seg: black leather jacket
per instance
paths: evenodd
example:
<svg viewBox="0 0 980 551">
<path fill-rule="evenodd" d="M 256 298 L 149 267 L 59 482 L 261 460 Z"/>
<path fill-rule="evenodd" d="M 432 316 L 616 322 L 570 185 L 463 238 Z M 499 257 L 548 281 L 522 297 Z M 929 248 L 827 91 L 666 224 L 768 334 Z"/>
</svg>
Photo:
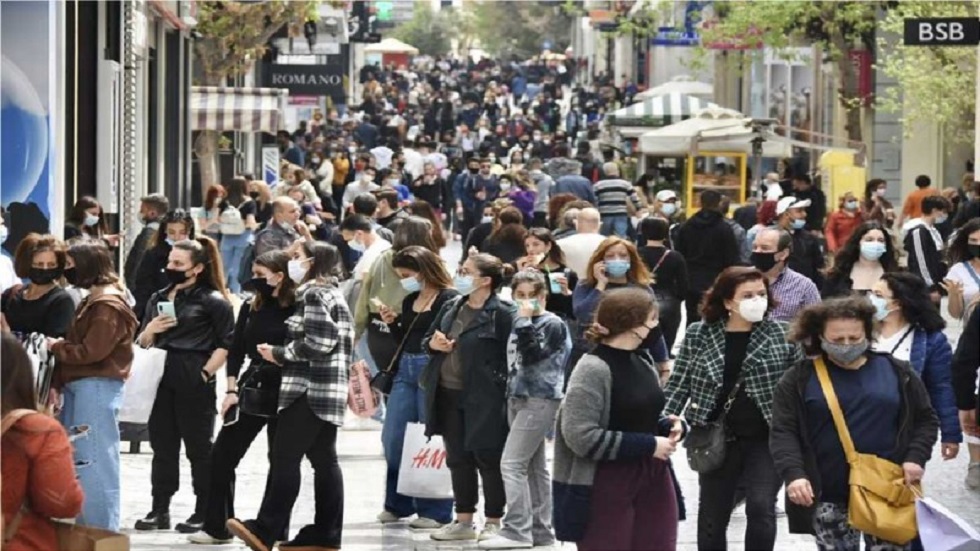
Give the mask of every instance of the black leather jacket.
<svg viewBox="0 0 980 551">
<path fill-rule="evenodd" d="M 200 284 L 178 292 L 175 297 L 174 304 L 178 322 L 172 329 L 156 335 L 154 347 L 170 351 L 188 351 L 210 353 L 219 348 L 230 349 L 233 338 L 235 322 L 232 306 L 220 293 L 205 285 Z M 169 301 L 167 297 L 173 286 L 169 286 L 153 294 L 147 304 L 142 320 L 141 331 L 157 314 L 157 303 Z"/>
</svg>

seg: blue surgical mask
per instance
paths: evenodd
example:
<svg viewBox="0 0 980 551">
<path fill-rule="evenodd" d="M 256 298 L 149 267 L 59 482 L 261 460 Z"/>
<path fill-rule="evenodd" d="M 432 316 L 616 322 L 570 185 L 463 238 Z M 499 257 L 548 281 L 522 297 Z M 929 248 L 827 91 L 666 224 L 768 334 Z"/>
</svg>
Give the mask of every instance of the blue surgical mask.
<svg viewBox="0 0 980 551">
<path fill-rule="evenodd" d="M 615 277 L 620 277 L 625 275 L 629 271 L 631 264 L 629 260 L 614 259 L 616 260 L 605 261 L 605 269 L 608 276 Z"/>
<path fill-rule="evenodd" d="M 415 276 L 400 279 L 400 283 L 402 287 L 406 292 L 411 293 L 420 291 L 421 288 L 421 284 Z"/>
<path fill-rule="evenodd" d="M 474 284 L 473 277 L 468 275 L 458 275 L 454 277 L 454 286 L 461 295 L 466 296 L 474 291 Z"/>
<path fill-rule="evenodd" d="M 884 298 L 872 293 L 868 295 L 868 298 L 876 310 L 875 317 L 878 321 L 883 321 L 892 312 L 887 307 L 888 301 Z"/>
<path fill-rule="evenodd" d="M 805 219 L 794 219 L 791 223 L 791 227 L 795 230 L 803 229 L 804 228 L 806 223 Z"/>
<path fill-rule="evenodd" d="M 845 208 L 849 210 L 857 210 L 858 206 L 859 206 L 858 201 L 854 200 L 849 201 L 845 202 Z"/>
<path fill-rule="evenodd" d="M 860 244 L 860 252 L 861 256 L 868 260 L 875 261 L 880 259 L 884 255 L 887 250 L 885 243 L 874 241 L 868 242 L 863 240 Z"/>
<path fill-rule="evenodd" d="M 947 214 L 943 214 L 938 216 L 937 216 L 934 222 L 936 224 L 942 224 L 947 221 L 948 217 L 948 215 Z"/>
<path fill-rule="evenodd" d="M 90 227 L 95 226 L 99 221 L 99 217 L 94 215 L 88 214 L 85 218 L 83 222 L 84 226 Z"/>
<path fill-rule="evenodd" d="M 661 208 L 662 213 L 667 216 L 672 216 L 676 213 L 677 209 L 676 205 L 672 203 L 664 203 Z"/>
</svg>

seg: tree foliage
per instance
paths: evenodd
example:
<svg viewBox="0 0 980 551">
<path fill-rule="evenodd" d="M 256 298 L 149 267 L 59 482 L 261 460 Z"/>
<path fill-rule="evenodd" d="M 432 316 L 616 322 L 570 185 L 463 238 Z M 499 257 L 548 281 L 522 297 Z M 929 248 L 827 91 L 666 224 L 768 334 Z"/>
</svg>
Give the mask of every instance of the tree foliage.
<svg viewBox="0 0 980 551">
<path fill-rule="evenodd" d="M 449 16 L 444 11 L 434 12 L 429 4 L 420 2 L 415 4 L 412 19 L 401 24 L 393 30 L 392 36 L 417 48 L 422 55 L 446 55 L 451 50 L 451 38 L 456 34 Z"/>
<path fill-rule="evenodd" d="M 571 17 L 563 8 L 563 2 L 526 0 L 517 2 L 499 1 L 470 2 L 464 5 L 464 12 L 459 23 L 461 33 L 466 37 L 475 39 L 483 50 L 493 57 L 507 57 L 514 56 L 524 59 L 541 53 L 545 42 L 550 42 L 552 51 L 563 51 L 570 43 Z"/>
<path fill-rule="evenodd" d="M 948 139 L 958 143 L 972 143 L 975 133 L 974 125 L 977 47 L 936 47 L 904 46 L 901 42 L 903 19 L 929 17 L 978 17 L 978 2 L 903 0 L 885 18 L 880 27 L 877 68 L 885 75 L 896 80 L 898 85 L 886 89 L 884 96 L 876 98 L 878 107 L 892 112 L 903 113 L 904 128 L 907 134 L 917 122 L 938 123 Z"/>
</svg>

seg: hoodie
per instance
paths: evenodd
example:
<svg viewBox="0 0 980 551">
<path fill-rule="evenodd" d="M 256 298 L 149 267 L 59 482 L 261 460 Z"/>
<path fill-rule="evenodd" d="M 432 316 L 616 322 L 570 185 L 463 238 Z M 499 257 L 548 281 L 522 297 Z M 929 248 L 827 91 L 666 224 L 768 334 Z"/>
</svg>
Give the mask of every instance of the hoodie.
<svg viewBox="0 0 980 551">
<path fill-rule="evenodd" d="M 88 296 L 79 306 L 71 328 L 63 341 L 59 341 L 52 346 L 52 352 L 57 359 L 56 376 L 57 386 L 82 378 L 102 377 L 126 380 L 133 362 L 133 343 L 139 322 L 123 294 L 102 294 L 96 297 Z"/>
<path fill-rule="evenodd" d="M 739 251 L 734 232 L 719 212 L 702 209 L 680 226 L 673 241 L 674 249 L 682 255 L 687 262 L 690 280 L 690 292 L 702 293 L 710 288 L 717 276 L 725 269 L 739 263 Z"/>
<path fill-rule="evenodd" d="M 545 166 L 545 172 L 554 179 L 555 183 L 551 191 L 552 196 L 563 193 L 570 193 L 583 200 L 596 204 L 596 197 L 590 180 L 581 175 L 581 162 L 568 158 L 558 157 L 550 160 Z"/>
<path fill-rule="evenodd" d="M 945 276 L 947 269 L 942 260 L 943 241 L 939 231 L 933 226 L 926 225 L 919 217 L 905 224 L 902 229 L 904 247 L 908 255 L 908 271 L 921 277 L 931 290 L 940 290 L 939 284 Z"/>
</svg>

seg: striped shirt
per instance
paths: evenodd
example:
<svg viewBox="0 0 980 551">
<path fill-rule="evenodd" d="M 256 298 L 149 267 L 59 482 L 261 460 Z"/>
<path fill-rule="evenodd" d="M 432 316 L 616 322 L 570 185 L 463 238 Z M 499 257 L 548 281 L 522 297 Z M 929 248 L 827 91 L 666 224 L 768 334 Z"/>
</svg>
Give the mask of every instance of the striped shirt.
<svg viewBox="0 0 980 551">
<path fill-rule="evenodd" d="M 631 183 L 621 179 L 600 180 L 594 187 L 598 210 L 601 216 L 628 216 L 627 200 L 631 201 L 635 209 L 640 209 L 642 205 L 636 191 Z"/>
<path fill-rule="evenodd" d="M 799 311 L 806 307 L 821 301 L 821 296 L 815 284 L 807 277 L 787 267 L 777 277 L 770 286 L 770 290 L 777 305 L 769 312 L 768 319 L 775 321 L 791 321 Z"/>
</svg>

